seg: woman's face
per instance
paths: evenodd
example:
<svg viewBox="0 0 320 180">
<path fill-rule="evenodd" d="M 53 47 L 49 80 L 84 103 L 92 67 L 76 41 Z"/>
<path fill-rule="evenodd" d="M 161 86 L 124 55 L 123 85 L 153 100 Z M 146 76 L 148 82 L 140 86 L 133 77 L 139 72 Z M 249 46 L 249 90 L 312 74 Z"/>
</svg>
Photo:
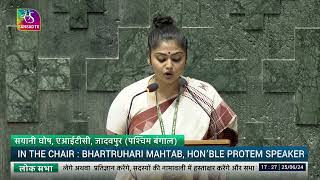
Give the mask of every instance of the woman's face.
<svg viewBox="0 0 320 180">
<path fill-rule="evenodd" d="M 159 81 L 163 83 L 169 84 L 176 83 L 178 79 L 183 72 L 185 67 L 186 61 L 186 54 L 184 50 L 178 44 L 175 40 L 168 40 L 164 41 L 161 41 L 157 47 L 151 51 L 151 59 L 147 59 L 152 66 L 153 70 L 155 74 L 155 78 Z"/>
</svg>

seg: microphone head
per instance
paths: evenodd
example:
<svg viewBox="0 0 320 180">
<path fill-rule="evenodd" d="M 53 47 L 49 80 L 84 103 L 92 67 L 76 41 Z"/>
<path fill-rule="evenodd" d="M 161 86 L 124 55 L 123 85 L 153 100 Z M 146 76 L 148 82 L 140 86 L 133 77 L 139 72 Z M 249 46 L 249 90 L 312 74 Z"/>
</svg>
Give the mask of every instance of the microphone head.
<svg viewBox="0 0 320 180">
<path fill-rule="evenodd" d="M 186 87 L 188 83 L 184 78 L 180 77 L 179 82 L 180 87 Z"/>
<path fill-rule="evenodd" d="M 157 90 L 159 86 L 157 83 L 153 83 L 147 86 L 147 92 L 153 92 Z"/>
</svg>

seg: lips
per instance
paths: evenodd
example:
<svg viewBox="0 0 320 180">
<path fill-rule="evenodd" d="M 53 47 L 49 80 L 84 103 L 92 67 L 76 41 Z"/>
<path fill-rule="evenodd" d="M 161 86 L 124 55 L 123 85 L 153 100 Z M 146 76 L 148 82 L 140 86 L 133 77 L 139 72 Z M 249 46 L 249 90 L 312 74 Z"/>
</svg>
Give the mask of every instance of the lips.
<svg viewBox="0 0 320 180">
<path fill-rule="evenodd" d="M 172 78 L 174 74 L 171 72 L 166 72 L 165 74 L 164 72 L 164 76 L 167 78 Z"/>
</svg>

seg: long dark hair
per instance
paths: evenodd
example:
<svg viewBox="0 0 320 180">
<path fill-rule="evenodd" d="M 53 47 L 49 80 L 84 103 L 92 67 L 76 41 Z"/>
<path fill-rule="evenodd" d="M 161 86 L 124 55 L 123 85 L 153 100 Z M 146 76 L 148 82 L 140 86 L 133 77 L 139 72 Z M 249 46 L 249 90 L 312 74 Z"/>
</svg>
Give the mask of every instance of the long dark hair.
<svg viewBox="0 0 320 180">
<path fill-rule="evenodd" d="M 151 50 L 155 49 L 159 44 L 159 42 L 160 42 L 164 40 L 175 40 L 185 52 L 187 56 L 187 52 L 188 44 L 187 39 L 180 31 L 175 24 L 175 22 L 171 16 L 159 16 L 159 15 L 153 19 L 153 24 L 151 32 L 149 33 L 148 40 L 148 50 L 149 58 L 151 55 Z"/>
</svg>

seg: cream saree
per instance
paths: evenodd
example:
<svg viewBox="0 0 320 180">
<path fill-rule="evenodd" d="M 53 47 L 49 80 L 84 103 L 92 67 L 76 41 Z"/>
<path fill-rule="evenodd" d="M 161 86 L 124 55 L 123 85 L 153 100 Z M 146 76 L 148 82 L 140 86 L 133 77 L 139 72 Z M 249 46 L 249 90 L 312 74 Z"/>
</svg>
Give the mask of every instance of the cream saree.
<svg viewBox="0 0 320 180">
<path fill-rule="evenodd" d="M 184 77 L 188 83 L 188 88 L 184 88 L 181 93 L 178 108 L 175 134 L 178 135 L 183 134 L 186 140 L 192 140 L 211 139 L 215 136 L 222 138 L 229 138 L 234 146 L 237 142 L 237 116 L 223 100 L 215 89 L 208 83 L 198 80 Z M 142 94 L 134 99 L 128 122 L 126 121 L 131 98 L 136 94 L 144 90 L 148 85 L 149 81 L 152 75 L 125 88 L 120 92 L 111 105 L 108 115 L 107 120 L 106 130 L 108 134 L 125 134 L 127 126 L 129 134 L 136 134 L 157 135 L 161 134 L 160 124 L 158 118 L 155 104 L 151 105 L 147 102 L 148 97 L 147 93 Z M 163 123 L 166 134 L 171 134 L 173 122 L 174 106 L 177 98 L 176 96 L 159 103 L 162 114 Z M 216 176 L 209 179 L 225 179 L 223 178 L 219 178 L 221 175 Z M 130 179 L 131 174 L 127 174 L 125 179 Z M 184 177 L 182 179 L 193 179 L 193 177 Z M 152 176 L 152 180 L 156 177 Z M 142 177 L 137 179 L 143 179 Z"/>
</svg>

